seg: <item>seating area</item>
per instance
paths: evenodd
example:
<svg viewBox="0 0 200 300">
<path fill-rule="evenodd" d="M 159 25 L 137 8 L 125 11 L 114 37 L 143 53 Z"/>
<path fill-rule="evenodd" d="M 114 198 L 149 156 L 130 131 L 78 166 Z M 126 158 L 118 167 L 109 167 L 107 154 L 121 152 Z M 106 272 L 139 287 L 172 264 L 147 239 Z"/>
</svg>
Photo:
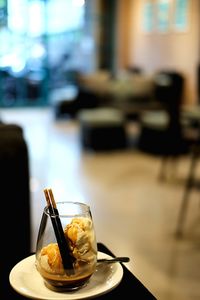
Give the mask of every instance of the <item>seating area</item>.
<svg viewBox="0 0 200 300">
<path fill-rule="evenodd" d="M 114 79 L 108 71 L 102 70 L 97 71 L 97 72 L 89 74 L 77 74 L 77 95 L 70 104 L 65 98 L 60 97 L 60 101 L 58 101 L 55 108 L 57 117 L 61 116 L 64 114 L 74 118 L 80 109 L 88 108 L 107 107 L 117 108 L 123 112 L 126 117 L 137 116 L 140 111 L 144 109 L 153 108 L 157 107 L 159 103 L 155 102 L 153 97 L 154 85 L 154 78 L 151 76 L 129 71 L 124 71 L 118 74 Z"/>
<path fill-rule="evenodd" d="M 90 148 L 96 150 L 103 150 L 125 148 L 129 143 L 126 128 L 129 123 L 133 121 L 137 124 L 138 130 L 138 150 L 157 155 L 177 156 L 188 152 L 188 145 L 182 129 L 181 111 L 183 104 L 183 95 L 185 80 L 183 74 L 177 72 L 169 69 L 158 70 L 153 76 L 148 76 L 143 73 L 136 73 L 129 71 L 123 72 L 114 79 L 107 71 L 101 70 L 94 74 L 77 74 L 77 92 L 72 95 L 74 96 L 66 100 L 66 95 L 61 93 L 54 106 L 54 114 L 58 120 L 60 117 L 76 119 L 80 125 L 80 130 L 81 142 L 84 148 Z M 116 124 L 116 115 L 113 121 L 113 112 L 118 115 L 118 120 Z"/>
</svg>

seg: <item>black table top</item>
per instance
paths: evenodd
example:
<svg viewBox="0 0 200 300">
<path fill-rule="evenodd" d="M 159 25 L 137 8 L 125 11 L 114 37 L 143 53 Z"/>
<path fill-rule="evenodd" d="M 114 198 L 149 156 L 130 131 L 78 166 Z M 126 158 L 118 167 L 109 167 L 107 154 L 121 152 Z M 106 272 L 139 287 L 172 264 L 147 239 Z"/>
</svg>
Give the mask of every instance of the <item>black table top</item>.
<svg viewBox="0 0 200 300">
<path fill-rule="evenodd" d="M 123 277 L 121 281 L 118 285 L 117 287 L 105 294 L 95 298 L 95 299 L 102 300 L 123 299 L 123 298 L 127 299 L 148 300 L 154 300 L 156 299 L 154 295 L 132 274 L 124 264 L 122 264 L 123 270 Z M 23 300 L 28 299 L 18 294 L 8 285 L 8 287 L 4 294 L 4 300 Z M 104 244 L 100 243 L 98 243 L 98 250 L 112 256 L 115 256 Z"/>
<path fill-rule="evenodd" d="M 127 268 L 124 264 L 122 264 L 123 270 L 123 276 L 122 280 L 117 287 L 108 293 L 94 299 L 104 300 L 121 299 L 123 299 L 122 298 L 134 300 L 134 299 L 141 300 L 154 300 L 156 299 L 154 295 L 133 275 Z M 98 250 L 102 252 L 106 253 L 112 256 L 116 256 L 103 244 L 98 242 Z"/>
</svg>

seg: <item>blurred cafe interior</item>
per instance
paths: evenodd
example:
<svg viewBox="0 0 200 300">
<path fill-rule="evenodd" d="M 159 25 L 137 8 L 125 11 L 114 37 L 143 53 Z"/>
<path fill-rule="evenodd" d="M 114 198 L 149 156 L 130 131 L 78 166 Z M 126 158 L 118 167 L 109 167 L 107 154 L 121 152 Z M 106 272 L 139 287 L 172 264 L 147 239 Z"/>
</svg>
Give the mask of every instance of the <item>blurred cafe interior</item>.
<svg viewBox="0 0 200 300">
<path fill-rule="evenodd" d="M 17 262 L 35 251 L 38 228 L 45 203 L 43 189 L 48 186 L 54 190 L 56 200 L 65 200 L 83 202 L 90 205 L 95 225 L 97 240 L 103 243 L 117 256 L 129 256 L 131 261 L 125 265 L 159 300 L 193 300 L 200 299 L 200 198 L 199 182 L 200 178 L 199 160 L 200 156 L 200 0 L 0 0 L 0 145 L 2 212 L 6 219 L 0 219 L 5 248 L 1 246 L 1 257 L 7 257 L 3 262 L 4 276 L 1 289 L 3 299 L 9 284 L 8 276 L 11 269 Z M 17 242 L 12 242 L 15 234 Z"/>
</svg>

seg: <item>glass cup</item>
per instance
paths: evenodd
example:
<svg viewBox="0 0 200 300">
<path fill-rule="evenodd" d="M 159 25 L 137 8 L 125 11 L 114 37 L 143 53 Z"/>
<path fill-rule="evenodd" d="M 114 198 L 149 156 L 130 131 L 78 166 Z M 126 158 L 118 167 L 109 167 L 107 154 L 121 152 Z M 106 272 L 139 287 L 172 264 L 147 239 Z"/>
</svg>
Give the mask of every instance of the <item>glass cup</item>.
<svg viewBox="0 0 200 300">
<path fill-rule="evenodd" d="M 97 247 L 96 238 L 93 221 L 90 208 L 87 204 L 76 202 L 57 202 L 56 204 L 58 212 L 58 215 L 54 216 L 49 212 L 49 208 L 47 205 L 44 209 L 41 220 L 36 247 L 36 259 L 35 264 L 38 271 L 42 277 L 46 286 L 51 289 L 59 292 L 76 290 L 86 285 L 96 269 L 97 259 Z M 66 243 L 59 242 L 60 237 L 55 232 L 55 222 L 59 218 L 62 230 L 63 230 Z"/>
</svg>

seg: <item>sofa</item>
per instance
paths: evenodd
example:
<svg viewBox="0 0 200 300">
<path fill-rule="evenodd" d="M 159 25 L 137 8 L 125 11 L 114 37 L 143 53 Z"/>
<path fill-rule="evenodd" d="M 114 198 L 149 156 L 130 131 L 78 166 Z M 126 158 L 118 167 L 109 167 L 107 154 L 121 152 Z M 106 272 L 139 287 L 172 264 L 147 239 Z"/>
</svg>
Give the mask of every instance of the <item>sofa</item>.
<svg viewBox="0 0 200 300">
<path fill-rule="evenodd" d="M 31 247 L 31 229 L 30 198 L 29 175 L 29 162 L 28 147 L 24 135 L 22 127 L 16 124 L 7 124 L 2 122 L 0 125 L 0 175 L 1 201 L 1 217 L 0 221 L 1 235 L 1 245 L 0 249 L 1 265 L 0 294 L 0 299 L 20 299 L 20 296 L 15 293 L 10 286 L 9 281 L 9 274 L 14 265 L 24 258 L 30 255 Z"/>
</svg>

